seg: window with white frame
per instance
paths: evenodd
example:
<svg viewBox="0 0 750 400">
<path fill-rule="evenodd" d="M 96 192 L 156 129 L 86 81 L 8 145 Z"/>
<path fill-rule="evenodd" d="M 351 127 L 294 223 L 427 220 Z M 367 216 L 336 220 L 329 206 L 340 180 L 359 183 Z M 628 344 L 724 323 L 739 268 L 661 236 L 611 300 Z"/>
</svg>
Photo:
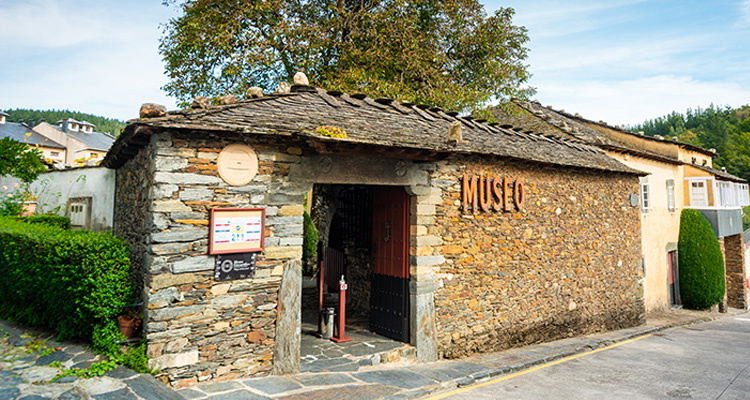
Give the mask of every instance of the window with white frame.
<svg viewBox="0 0 750 400">
<path fill-rule="evenodd" d="M 675 195 L 675 187 L 674 180 L 670 179 L 666 181 L 667 197 L 667 207 L 669 212 L 673 212 L 676 210 Z"/>
<path fill-rule="evenodd" d="M 708 195 L 707 180 L 704 180 L 691 180 L 689 186 L 689 192 L 690 206 L 695 207 L 707 207 L 709 203 L 708 202 Z"/>
<path fill-rule="evenodd" d="M 648 177 L 640 177 L 641 195 L 641 210 L 645 212 L 651 209 L 651 199 L 652 195 L 649 182 L 648 181 Z"/>
</svg>

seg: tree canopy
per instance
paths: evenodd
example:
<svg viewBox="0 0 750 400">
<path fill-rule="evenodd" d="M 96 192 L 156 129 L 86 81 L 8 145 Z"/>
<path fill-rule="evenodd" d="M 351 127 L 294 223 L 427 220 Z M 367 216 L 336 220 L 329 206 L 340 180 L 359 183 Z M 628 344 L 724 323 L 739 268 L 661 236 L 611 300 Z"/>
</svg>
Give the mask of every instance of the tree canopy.
<svg viewBox="0 0 750 400">
<path fill-rule="evenodd" d="M 676 136 L 680 142 L 691 144 L 706 148 L 713 148 L 719 153 L 720 157 L 714 160 L 714 167 L 726 167 L 728 172 L 750 181 L 750 106 L 746 105 L 735 109 L 730 107 L 719 107 L 712 104 L 709 108 L 688 109 L 685 114 L 674 112 L 652 120 L 648 120 L 631 128 L 634 131 L 642 131 L 649 136 L 660 135 L 671 138 Z"/>
<path fill-rule="evenodd" d="M 7 138 L 0 139 L 0 176 L 9 175 L 18 178 L 27 183 L 34 181 L 39 174 L 48 170 L 41 161 L 42 157 L 42 153 L 37 149 L 31 148 L 26 144 Z"/>
<path fill-rule="evenodd" d="M 433 105 L 456 111 L 478 110 L 492 98 L 529 97 L 534 89 L 524 86 L 529 77 L 526 64 L 528 35 L 525 28 L 511 24 L 514 11 L 510 8 L 499 8 L 491 17 L 486 14 L 482 5 L 476 0 L 269 0 L 187 0 L 179 3 L 183 14 L 165 25 L 160 47 L 170 81 L 163 89 L 185 104 L 198 95 L 213 97 L 225 94 L 242 95 L 249 87 L 260 86 L 271 92 L 282 81 L 290 82 L 297 71 L 305 72 L 311 83 L 328 89 L 364 93 L 373 97 L 385 97 Z"/>
</svg>

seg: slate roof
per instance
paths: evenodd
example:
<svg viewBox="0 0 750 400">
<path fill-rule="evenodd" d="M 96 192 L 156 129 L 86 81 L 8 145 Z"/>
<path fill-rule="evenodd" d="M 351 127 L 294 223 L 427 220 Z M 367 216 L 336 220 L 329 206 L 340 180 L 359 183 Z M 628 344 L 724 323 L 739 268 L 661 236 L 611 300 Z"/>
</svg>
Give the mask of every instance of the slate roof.
<svg viewBox="0 0 750 400">
<path fill-rule="evenodd" d="M 722 179 L 742 183 L 748 182 L 744 179 L 730 174 L 725 171 L 709 167 L 696 164 L 688 164 L 686 163 L 684 164 L 712 174 Z"/>
<path fill-rule="evenodd" d="M 744 179 L 714 168 L 685 163 L 676 158 L 646 150 L 618 140 L 604 133 L 607 129 L 634 136 L 646 140 L 667 143 L 715 157 L 719 155 L 713 151 L 685 143 L 637 134 L 618 127 L 608 125 L 604 123 L 588 120 L 577 114 L 569 114 L 562 110 L 556 110 L 542 105 L 538 102 L 529 102 L 515 100 L 502 108 L 498 106 L 494 111 L 495 116 L 500 120 L 527 128 L 542 130 L 551 135 L 574 137 L 603 149 L 627 153 L 675 165 L 689 165 L 713 174 L 720 178 L 737 182 L 746 182 Z M 593 128 L 588 125 L 594 125 L 599 128 Z"/>
<path fill-rule="evenodd" d="M 607 156 L 602 150 L 578 140 L 550 137 L 537 133 L 516 131 L 458 116 L 453 113 L 449 115 L 437 108 L 385 99 L 372 99 L 363 95 L 353 95 L 306 86 L 292 86 L 292 93 L 271 95 L 207 109 L 196 109 L 171 112 L 164 117 L 131 120 L 103 161 L 101 165 L 116 168 L 132 157 L 138 148 L 148 142 L 144 137 L 149 129 L 137 129 L 144 126 L 154 129 L 177 129 L 240 132 L 248 134 L 273 135 L 300 138 L 312 143 L 343 144 L 422 151 L 446 155 L 453 153 L 493 155 L 548 164 L 644 175 Z M 320 126 L 331 126 L 344 130 L 349 137 L 342 139 L 325 137 L 315 133 Z M 457 121 L 462 125 L 462 143 L 450 142 L 449 127 Z"/>
<path fill-rule="evenodd" d="M 90 133 L 78 131 L 72 131 L 64 132 L 61 127 L 49 124 L 54 128 L 82 142 L 90 149 L 104 151 L 108 151 L 112 146 L 115 141 L 115 137 L 106 133 L 98 132 L 90 132 Z"/>
<path fill-rule="evenodd" d="M 64 146 L 42 135 L 20 123 L 8 122 L 0 125 L 0 138 L 7 137 L 19 142 L 24 142 L 31 145 L 38 145 L 51 148 L 64 149 L 66 148 Z M 31 135 L 26 136 L 30 131 Z"/>
</svg>

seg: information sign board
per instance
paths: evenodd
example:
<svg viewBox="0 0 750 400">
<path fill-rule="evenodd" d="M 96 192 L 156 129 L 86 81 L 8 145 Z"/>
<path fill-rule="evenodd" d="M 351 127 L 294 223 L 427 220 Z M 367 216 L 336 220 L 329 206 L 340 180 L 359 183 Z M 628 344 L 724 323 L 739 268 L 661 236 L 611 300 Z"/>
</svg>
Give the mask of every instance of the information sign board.
<svg viewBox="0 0 750 400">
<path fill-rule="evenodd" d="M 255 277 L 256 269 L 256 263 L 257 253 L 239 253 L 237 254 L 221 254 L 216 256 L 215 274 L 214 276 L 216 281 L 251 278 Z"/>
<path fill-rule="evenodd" d="M 264 244 L 265 210 L 261 208 L 216 208 L 211 210 L 211 217 L 209 235 L 209 254 L 221 254 L 255 252 L 262 251 Z"/>
</svg>

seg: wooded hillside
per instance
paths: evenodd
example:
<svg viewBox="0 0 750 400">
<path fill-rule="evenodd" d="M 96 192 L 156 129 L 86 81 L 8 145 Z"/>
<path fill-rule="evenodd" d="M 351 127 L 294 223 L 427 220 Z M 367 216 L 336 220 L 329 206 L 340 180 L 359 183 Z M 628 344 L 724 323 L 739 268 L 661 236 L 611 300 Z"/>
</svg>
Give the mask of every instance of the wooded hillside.
<svg viewBox="0 0 750 400">
<path fill-rule="evenodd" d="M 643 131 L 647 136 L 661 135 L 670 139 L 675 136 L 682 142 L 696 145 L 709 149 L 716 149 L 720 156 L 714 160 L 714 168 L 726 167 L 728 172 L 750 181 L 750 105 L 745 105 L 735 109 L 727 106 L 716 106 L 712 104 L 709 108 L 688 109 L 685 114 L 675 112 L 643 123 L 630 128 L 634 132 Z"/>
<path fill-rule="evenodd" d="M 118 137 L 120 132 L 126 125 L 123 121 L 70 110 L 44 110 L 22 109 L 14 109 L 0 110 L 9 114 L 8 121 L 13 122 L 23 122 L 32 127 L 43 121 L 46 121 L 51 124 L 55 125 L 58 120 L 68 117 L 81 121 L 87 121 L 95 125 L 95 131 L 108 133 Z"/>
</svg>

